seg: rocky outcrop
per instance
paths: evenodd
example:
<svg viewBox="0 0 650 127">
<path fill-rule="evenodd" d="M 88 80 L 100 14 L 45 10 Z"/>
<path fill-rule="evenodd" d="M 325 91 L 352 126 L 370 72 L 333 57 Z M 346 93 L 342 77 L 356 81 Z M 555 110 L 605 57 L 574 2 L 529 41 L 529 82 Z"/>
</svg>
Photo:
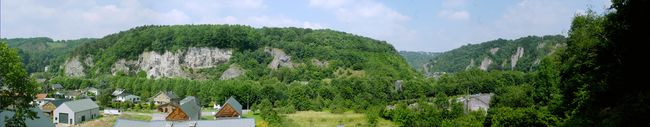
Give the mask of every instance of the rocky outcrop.
<svg viewBox="0 0 650 127">
<path fill-rule="evenodd" d="M 151 78 L 170 77 L 186 77 L 186 75 L 181 69 L 180 57 L 180 53 L 176 54 L 171 52 L 165 52 L 164 54 L 160 54 L 156 52 L 144 52 L 140 57 L 138 61 L 139 65 L 139 69 L 144 71 L 147 73 L 147 77 Z"/>
<path fill-rule="evenodd" d="M 230 65 L 228 69 L 222 73 L 221 77 L 219 78 L 222 80 L 226 80 L 235 78 L 240 76 L 243 75 L 243 70 L 238 66 L 234 64 Z"/>
<path fill-rule="evenodd" d="M 519 58 L 523 57 L 524 53 L 524 48 L 520 47 L 518 47 L 516 52 L 512 55 L 511 60 L 511 69 L 514 70 L 519 59 Z"/>
<path fill-rule="evenodd" d="M 228 50 L 225 50 L 217 48 L 199 48 L 193 47 L 188 49 L 183 58 L 183 62 L 187 67 L 194 68 L 207 68 L 212 67 L 215 65 L 224 63 L 228 61 L 232 55 L 232 51 Z"/>
<path fill-rule="evenodd" d="M 272 61 L 268 66 L 268 68 L 275 69 L 282 67 L 286 67 L 291 68 L 293 67 L 293 65 L 290 58 L 283 50 L 275 48 L 271 48 L 267 47 L 265 48 L 265 52 L 270 54 L 273 56 L 273 60 Z"/>
<path fill-rule="evenodd" d="M 184 52 L 180 52 L 175 53 L 171 52 L 166 52 L 162 54 L 151 51 L 142 53 L 137 60 L 128 60 L 121 59 L 116 62 L 111 69 L 114 76 L 118 72 L 135 72 L 142 71 L 146 72 L 148 78 L 173 77 L 179 77 L 183 78 L 189 75 L 183 71 L 183 68 L 197 69 L 213 67 L 226 62 L 232 57 L 232 51 L 227 49 L 211 48 L 199 48 L 191 47 Z"/>
<path fill-rule="evenodd" d="M 478 67 L 482 70 L 486 71 L 488 68 L 490 64 L 492 64 L 493 61 L 487 57 L 485 57 L 481 63 L 480 67 Z"/>
<path fill-rule="evenodd" d="M 495 48 L 491 48 L 490 51 L 491 54 L 494 55 L 498 52 L 500 48 L 496 47 Z"/>
<path fill-rule="evenodd" d="M 85 76 L 84 70 L 84 66 L 83 66 L 81 61 L 79 60 L 79 56 L 75 56 L 66 61 L 63 66 L 64 66 L 64 72 L 66 76 L 73 77 L 81 77 Z"/>
<path fill-rule="evenodd" d="M 474 59 L 470 59 L 470 64 L 467 66 L 466 66 L 465 70 L 468 70 L 474 67 L 475 61 L 474 63 Z"/>
</svg>

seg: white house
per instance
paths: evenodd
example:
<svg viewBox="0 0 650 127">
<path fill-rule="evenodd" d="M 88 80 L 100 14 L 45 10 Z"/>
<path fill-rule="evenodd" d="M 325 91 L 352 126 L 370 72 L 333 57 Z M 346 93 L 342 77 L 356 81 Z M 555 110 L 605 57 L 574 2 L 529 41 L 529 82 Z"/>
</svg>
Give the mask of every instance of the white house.
<svg viewBox="0 0 650 127">
<path fill-rule="evenodd" d="M 94 102 L 90 99 L 79 99 L 81 100 L 69 101 L 62 104 L 54 110 L 54 114 L 53 121 L 54 123 L 59 124 L 76 125 L 89 120 L 100 117 L 99 116 L 99 106 Z"/>
<path fill-rule="evenodd" d="M 95 96 L 98 96 L 99 94 L 99 90 L 93 87 L 89 87 L 85 89 L 85 92 L 86 94 L 91 93 Z"/>
<path fill-rule="evenodd" d="M 115 99 L 114 97 L 114 101 L 123 102 L 130 101 L 136 103 L 140 101 L 140 97 L 135 95 L 129 94 L 119 94 L 121 95 L 117 95 Z"/>
</svg>

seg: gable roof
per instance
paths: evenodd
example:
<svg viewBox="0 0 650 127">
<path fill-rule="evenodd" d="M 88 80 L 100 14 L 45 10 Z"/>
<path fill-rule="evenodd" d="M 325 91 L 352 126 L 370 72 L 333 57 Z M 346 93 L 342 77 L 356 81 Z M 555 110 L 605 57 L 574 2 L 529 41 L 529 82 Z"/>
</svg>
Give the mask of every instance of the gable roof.
<svg viewBox="0 0 650 127">
<path fill-rule="evenodd" d="M 54 99 L 56 100 L 51 100 L 46 102 L 45 104 L 50 103 L 54 104 L 56 107 L 57 107 L 64 103 L 64 102 L 71 101 L 68 99 Z"/>
<path fill-rule="evenodd" d="M 227 106 L 225 105 L 228 104 L 240 114 L 242 114 L 242 105 L 235 99 L 231 96 L 223 105 L 223 106 Z M 225 108 L 220 108 L 218 112 L 219 112 Z"/>
<path fill-rule="evenodd" d="M 69 108 L 74 112 L 77 112 L 91 109 L 98 108 L 100 107 L 94 102 L 90 99 L 79 99 L 81 100 L 69 101 L 62 104 L 65 105 Z M 60 107 L 57 107 L 57 109 L 60 108 Z M 62 107 L 64 106 L 60 106 Z"/>
<path fill-rule="evenodd" d="M 188 96 L 182 100 L 181 101 L 180 107 L 182 111 L 186 113 L 190 118 L 192 120 L 197 120 L 200 118 L 199 113 L 201 112 L 201 108 L 197 101 L 195 97 L 191 96 Z"/>
<path fill-rule="evenodd" d="M 123 93 L 125 90 L 120 88 L 118 88 L 110 95 L 117 96 Z"/>
<path fill-rule="evenodd" d="M 25 119 L 25 123 L 27 126 L 28 127 L 53 127 L 55 126 L 54 123 L 50 122 L 51 118 L 52 117 L 45 116 L 45 114 L 38 108 L 31 108 L 32 111 L 36 112 L 36 116 L 38 116 L 38 118 L 30 119 Z M 12 111 L 6 111 L 6 110 L 0 112 L 0 120 L 3 124 L 0 124 L 0 127 L 4 127 L 7 126 L 3 123 L 5 122 L 5 117 L 10 118 L 14 116 L 16 112 Z"/>
<path fill-rule="evenodd" d="M 41 93 L 42 94 L 37 94 L 36 97 L 37 100 L 44 100 L 47 96 L 47 94 Z"/>
<path fill-rule="evenodd" d="M 151 97 L 154 98 L 155 98 L 161 95 L 162 94 L 170 98 L 171 99 L 177 99 L 181 97 L 179 97 L 172 93 L 174 92 L 170 91 L 161 91 L 154 96 Z"/>
</svg>

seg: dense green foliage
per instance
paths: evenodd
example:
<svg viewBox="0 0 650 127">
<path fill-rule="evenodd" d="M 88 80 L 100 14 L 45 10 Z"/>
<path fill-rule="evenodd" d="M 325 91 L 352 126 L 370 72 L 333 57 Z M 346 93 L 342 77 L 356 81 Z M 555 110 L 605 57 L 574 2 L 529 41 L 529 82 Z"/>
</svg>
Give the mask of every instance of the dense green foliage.
<svg viewBox="0 0 650 127">
<path fill-rule="evenodd" d="M 33 119 L 37 117 L 35 112 L 31 110 L 32 106 L 31 103 L 37 91 L 35 82 L 29 77 L 27 72 L 23 68 L 21 60 L 16 50 L 8 47 L 6 42 L 0 40 L 0 112 L 10 111 L 15 113 L 13 117 L 5 118 L 5 121 L 0 121 L 3 125 L 1 126 L 26 126 L 25 119 Z"/>
<path fill-rule="evenodd" d="M 499 39 L 478 44 L 469 44 L 453 50 L 445 52 L 434 58 L 430 62 L 429 72 L 456 72 L 468 69 L 468 67 L 473 68 L 478 68 L 481 64 L 481 63 L 486 57 L 493 61 L 488 67 L 489 70 L 514 70 L 527 72 L 534 71 L 539 64 L 540 60 L 547 56 L 559 47 L 562 47 L 566 40 L 562 35 L 549 36 L 540 37 L 534 36 L 530 36 L 512 40 Z M 517 51 L 518 46 L 524 49 L 523 56 L 517 60 L 516 68 L 511 68 L 512 57 Z M 494 54 L 490 53 L 493 48 L 496 50 Z"/>
<path fill-rule="evenodd" d="M 4 39 L 0 39 L 7 42 L 10 47 L 18 49 L 18 53 L 23 60 L 22 62 L 28 73 L 43 72 L 45 67 L 48 67 L 48 72 L 59 72 L 59 67 L 65 60 L 74 49 L 82 44 L 94 41 L 96 39 L 86 39 L 88 38 L 73 40 L 63 40 L 55 41 L 49 38 L 45 37 L 36 37 L 34 38 L 22 38 Z"/>
<path fill-rule="evenodd" d="M 399 53 L 414 70 L 415 68 L 417 71 L 424 72 L 429 71 L 424 69 L 428 69 L 424 67 L 425 65 L 429 63 L 430 60 L 435 58 L 442 53 L 432 52 L 412 51 L 399 51 Z"/>
<path fill-rule="evenodd" d="M 645 120 L 649 120 L 650 108 L 650 88 L 643 85 L 647 78 L 644 74 L 648 71 L 643 58 L 648 54 L 647 45 L 650 41 L 647 30 L 650 29 L 649 20 L 646 13 L 650 11 L 650 2 L 641 0 L 613 0 L 612 12 L 602 16 L 591 13 L 579 16 L 574 19 L 572 24 L 566 52 L 560 56 L 560 86 L 563 96 L 560 111 L 568 116 L 567 124 L 571 126 L 630 126 L 643 125 Z"/>
</svg>

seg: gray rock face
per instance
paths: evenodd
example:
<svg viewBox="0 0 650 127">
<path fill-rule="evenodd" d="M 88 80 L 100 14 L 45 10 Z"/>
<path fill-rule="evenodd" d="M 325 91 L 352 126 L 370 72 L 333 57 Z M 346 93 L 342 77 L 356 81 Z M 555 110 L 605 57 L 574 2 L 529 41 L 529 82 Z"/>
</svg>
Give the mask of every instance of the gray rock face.
<svg viewBox="0 0 650 127">
<path fill-rule="evenodd" d="M 65 62 L 63 66 L 64 66 L 64 74 L 65 72 L 66 76 L 73 77 L 81 77 L 85 76 L 84 70 L 84 66 L 82 64 L 79 59 L 79 56 L 75 56 Z M 92 58 L 90 61 L 92 62 Z M 88 59 L 85 60 L 88 61 Z"/>
<path fill-rule="evenodd" d="M 492 64 L 493 61 L 487 57 L 485 57 L 481 63 L 480 67 L 478 67 L 482 70 L 486 71 L 488 68 L 490 64 Z"/>
<path fill-rule="evenodd" d="M 523 57 L 524 53 L 524 48 L 520 47 L 518 47 L 516 52 L 514 52 L 516 53 L 512 55 L 511 60 L 511 69 L 515 70 L 514 69 L 519 59 L 519 58 Z"/>
<path fill-rule="evenodd" d="M 226 80 L 235 78 L 241 76 L 243 74 L 243 70 L 238 66 L 234 64 L 230 65 L 228 69 L 225 71 L 223 73 L 220 78 L 222 80 Z"/>
<path fill-rule="evenodd" d="M 194 68 L 205 68 L 212 67 L 215 65 L 224 63 L 228 61 L 232 55 L 232 51 L 228 50 L 224 50 L 216 48 L 199 48 L 191 47 L 193 48 L 189 48 L 183 58 L 184 63 L 187 67 Z"/>
<path fill-rule="evenodd" d="M 292 68 L 293 66 L 293 65 L 290 58 L 283 50 L 275 48 L 271 48 L 267 47 L 265 48 L 265 52 L 270 54 L 273 56 L 273 60 L 272 61 L 268 66 L 268 68 L 275 69 L 279 68 L 280 67 L 285 67 Z"/>
<path fill-rule="evenodd" d="M 495 48 L 491 48 L 490 51 L 491 54 L 494 55 L 498 52 L 500 48 L 496 47 Z"/>
<path fill-rule="evenodd" d="M 181 69 L 185 67 L 193 69 L 208 68 L 227 62 L 232 55 L 232 50 L 215 48 L 200 48 L 190 47 L 187 51 L 178 53 L 168 52 L 161 54 L 151 51 L 142 53 L 137 61 L 133 60 L 128 61 L 121 59 L 116 62 L 111 69 L 113 75 L 117 74 L 117 72 L 133 72 L 142 71 L 146 72 L 148 78 L 173 77 L 185 78 L 189 75 Z"/>
</svg>

